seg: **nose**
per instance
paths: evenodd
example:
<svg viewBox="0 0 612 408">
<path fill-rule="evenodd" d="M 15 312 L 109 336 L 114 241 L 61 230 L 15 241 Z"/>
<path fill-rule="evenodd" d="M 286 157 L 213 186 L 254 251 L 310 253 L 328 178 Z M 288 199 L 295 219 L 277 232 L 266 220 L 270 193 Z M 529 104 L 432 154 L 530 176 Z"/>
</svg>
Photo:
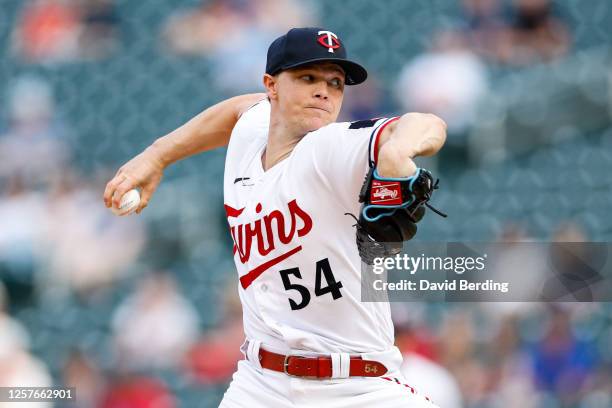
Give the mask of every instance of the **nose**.
<svg viewBox="0 0 612 408">
<path fill-rule="evenodd" d="M 314 94 L 315 98 L 327 100 L 328 98 L 329 93 L 328 95 L 327 84 L 325 83 L 320 83 L 315 90 Z"/>
</svg>

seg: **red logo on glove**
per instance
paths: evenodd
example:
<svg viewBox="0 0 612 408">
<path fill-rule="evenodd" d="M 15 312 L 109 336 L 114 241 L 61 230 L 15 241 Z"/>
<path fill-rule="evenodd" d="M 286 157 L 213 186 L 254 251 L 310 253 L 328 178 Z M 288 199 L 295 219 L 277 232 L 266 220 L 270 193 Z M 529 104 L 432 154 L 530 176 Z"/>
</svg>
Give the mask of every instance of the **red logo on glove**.
<svg viewBox="0 0 612 408">
<path fill-rule="evenodd" d="M 374 180 L 372 183 L 370 201 L 372 204 L 385 205 L 402 205 L 401 186 L 400 182 L 390 181 L 380 181 Z"/>
</svg>

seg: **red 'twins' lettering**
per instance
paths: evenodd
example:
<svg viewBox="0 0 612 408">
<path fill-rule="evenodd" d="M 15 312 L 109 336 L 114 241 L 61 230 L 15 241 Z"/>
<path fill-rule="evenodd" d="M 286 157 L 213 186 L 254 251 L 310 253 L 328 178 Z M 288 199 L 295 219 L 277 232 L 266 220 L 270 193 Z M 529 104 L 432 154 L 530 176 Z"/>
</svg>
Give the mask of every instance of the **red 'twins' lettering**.
<svg viewBox="0 0 612 408">
<path fill-rule="evenodd" d="M 286 230 L 285 215 L 280 210 L 274 210 L 253 222 L 245 224 L 239 224 L 230 227 L 231 235 L 234 242 L 233 252 L 238 252 L 241 262 L 245 263 L 249 260 L 253 243 L 253 239 L 255 239 L 258 253 L 263 257 L 275 249 L 276 242 L 276 238 L 283 244 L 287 244 L 291 242 L 296 235 L 300 237 L 304 236 L 310 232 L 313 224 L 312 219 L 298 204 L 295 199 L 288 203 L 290 222 L 289 228 Z M 242 213 L 244 209 L 237 210 L 225 204 L 226 213 L 228 218 L 237 217 Z M 261 203 L 256 205 L 256 213 L 260 213 L 262 209 Z M 297 228 L 297 221 L 298 217 L 302 222 L 301 228 Z"/>
</svg>

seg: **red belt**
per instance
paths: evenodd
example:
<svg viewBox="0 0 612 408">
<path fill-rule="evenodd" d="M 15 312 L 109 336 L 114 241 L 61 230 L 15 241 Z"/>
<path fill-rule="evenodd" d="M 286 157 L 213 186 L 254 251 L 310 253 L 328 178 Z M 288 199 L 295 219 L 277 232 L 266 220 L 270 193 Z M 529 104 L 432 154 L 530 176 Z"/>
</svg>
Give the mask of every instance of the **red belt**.
<svg viewBox="0 0 612 408">
<path fill-rule="evenodd" d="M 332 360 L 331 356 L 323 356 L 311 357 L 296 355 L 284 355 L 271 352 L 260 347 L 259 354 L 259 358 L 262 368 L 284 373 L 288 375 L 297 377 L 320 378 L 332 378 Z M 350 357 L 349 374 L 350 377 L 376 377 L 384 375 L 388 370 L 382 363 L 376 361 L 364 360 L 359 356 L 354 357 Z"/>
</svg>

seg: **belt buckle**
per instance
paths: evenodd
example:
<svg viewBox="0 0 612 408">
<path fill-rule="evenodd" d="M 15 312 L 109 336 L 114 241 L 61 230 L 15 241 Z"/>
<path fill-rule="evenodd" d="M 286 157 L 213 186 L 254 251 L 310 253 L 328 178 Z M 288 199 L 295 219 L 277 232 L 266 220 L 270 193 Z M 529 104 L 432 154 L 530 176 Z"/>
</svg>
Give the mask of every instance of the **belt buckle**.
<svg viewBox="0 0 612 408">
<path fill-rule="evenodd" d="M 315 376 L 304 376 L 290 374 L 288 371 L 289 361 L 290 357 L 303 358 L 305 359 L 310 357 L 303 355 L 291 354 L 287 354 L 289 355 L 285 355 L 283 365 L 283 372 L 287 375 L 291 377 L 297 378 L 316 379 L 319 377 Z"/>
</svg>

